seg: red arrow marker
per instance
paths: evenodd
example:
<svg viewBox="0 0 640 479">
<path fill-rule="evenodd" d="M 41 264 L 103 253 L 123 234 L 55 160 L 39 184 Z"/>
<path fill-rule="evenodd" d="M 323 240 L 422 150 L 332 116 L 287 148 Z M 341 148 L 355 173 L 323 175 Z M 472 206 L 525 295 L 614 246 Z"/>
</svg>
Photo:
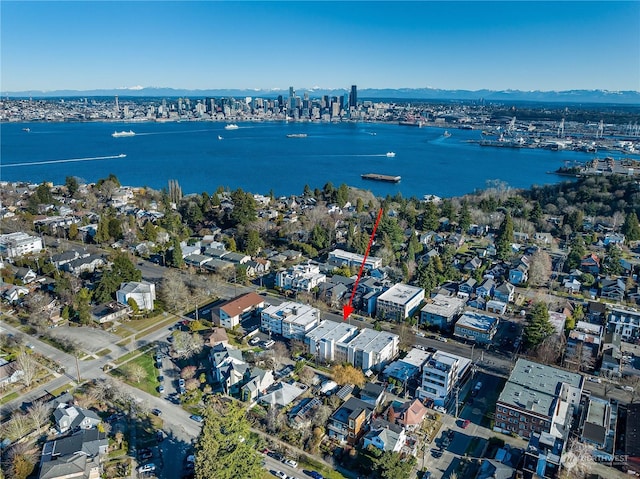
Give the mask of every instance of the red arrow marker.
<svg viewBox="0 0 640 479">
<path fill-rule="evenodd" d="M 352 304 L 357 288 L 359 282 L 363 272 L 366 260 L 369 254 L 377 228 L 383 213 L 383 209 L 380 208 L 372 231 L 368 245 L 353 288 L 350 299 L 348 304 L 343 306 L 343 320 L 347 320 L 350 315 L 354 310 Z"/>
</svg>

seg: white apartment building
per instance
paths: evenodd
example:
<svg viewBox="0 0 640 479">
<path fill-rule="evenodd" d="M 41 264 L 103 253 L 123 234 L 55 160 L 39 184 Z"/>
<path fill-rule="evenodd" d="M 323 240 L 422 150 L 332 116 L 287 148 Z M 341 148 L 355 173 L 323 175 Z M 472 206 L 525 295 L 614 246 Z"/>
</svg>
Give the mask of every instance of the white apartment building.
<svg viewBox="0 0 640 479">
<path fill-rule="evenodd" d="M 379 318 L 400 321 L 411 316 L 424 299 L 425 295 L 424 289 L 414 286 L 398 283 L 393 286 L 378 297 L 376 301 L 376 316 Z"/>
<path fill-rule="evenodd" d="M 42 238 L 35 236 L 31 236 L 22 232 L 16 232 L 12 233 L 0 235 L 0 256 L 8 258 L 18 257 L 29 254 L 38 253 L 43 249 Z"/>
<path fill-rule="evenodd" d="M 280 271 L 276 274 L 275 282 L 276 286 L 288 290 L 309 292 L 321 283 L 326 281 L 326 275 L 320 272 L 319 266 L 314 264 L 300 264 L 292 267 L 286 270 Z"/>
<path fill-rule="evenodd" d="M 116 299 L 118 303 L 127 305 L 129 299 L 133 299 L 140 310 L 154 311 L 154 303 L 156 296 L 155 284 L 142 281 L 144 282 L 130 282 L 122 283 L 120 288 L 116 293 Z"/>
<path fill-rule="evenodd" d="M 634 308 L 627 308 L 615 307 L 610 310 L 608 318 L 609 329 L 620 335 L 622 340 L 628 342 L 633 342 L 640 339 L 640 311 Z"/>
<path fill-rule="evenodd" d="M 445 406 L 458 383 L 470 366 L 471 360 L 453 354 L 441 351 L 436 351 L 431 358 L 424 366 L 422 373 L 422 382 L 416 393 L 419 399 L 432 399 L 437 406 Z"/>
<path fill-rule="evenodd" d="M 360 368 L 364 371 L 370 370 L 380 370 L 398 354 L 399 350 L 399 336 L 395 334 L 384 331 L 376 331 L 372 329 L 365 328 L 356 336 L 347 343 L 339 343 L 337 349 L 337 354 L 344 354 L 348 363 Z"/>
<path fill-rule="evenodd" d="M 364 260 L 364 256 L 359 254 L 345 251 L 340 249 L 337 249 L 329 253 L 328 258 L 328 263 L 332 265 L 340 267 L 345 266 L 360 268 Z M 369 270 L 380 268 L 382 265 L 382 258 L 370 256 L 367 256 L 366 260 L 364 263 L 364 269 Z"/>
<path fill-rule="evenodd" d="M 272 305 L 265 308 L 261 313 L 261 327 L 262 331 L 272 334 L 280 335 L 288 339 L 296 339 L 303 340 L 310 331 L 317 327 L 320 321 L 320 311 L 316 308 L 296 302 L 285 302 L 279 305 Z"/>
<path fill-rule="evenodd" d="M 309 353 L 321 361 L 326 362 L 343 362 L 347 361 L 345 344 L 354 338 L 358 333 L 358 328 L 345 322 L 338 322 L 323 320 L 318 327 L 307 333 L 305 341 L 309 347 Z M 342 349 L 336 346 L 342 344 Z"/>
</svg>

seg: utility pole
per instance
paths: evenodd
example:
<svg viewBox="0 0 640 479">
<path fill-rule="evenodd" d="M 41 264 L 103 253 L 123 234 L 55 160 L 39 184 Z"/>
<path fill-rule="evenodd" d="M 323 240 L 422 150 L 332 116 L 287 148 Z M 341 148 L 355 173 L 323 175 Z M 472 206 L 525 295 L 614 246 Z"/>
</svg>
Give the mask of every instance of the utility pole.
<svg viewBox="0 0 640 479">
<path fill-rule="evenodd" d="M 78 385 L 82 384 L 81 383 L 81 380 L 79 366 L 78 355 L 77 353 L 75 354 L 75 358 L 77 373 L 77 377 Z"/>
<path fill-rule="evenodd" d="M 455 407 L 456 405 L 455 412 L 455 416 L 456 420 L 458 418 L 459 410 L 459 387 L 456 387 L 455 392 L 456 393 L 455 398 Z"/>
</svg>

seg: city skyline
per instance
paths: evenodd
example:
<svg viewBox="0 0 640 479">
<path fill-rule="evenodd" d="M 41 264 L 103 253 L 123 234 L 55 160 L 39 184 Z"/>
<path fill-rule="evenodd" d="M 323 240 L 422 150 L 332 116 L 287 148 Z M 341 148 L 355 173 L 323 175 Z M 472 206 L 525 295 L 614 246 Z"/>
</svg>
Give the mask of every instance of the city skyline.
<svg viewBox="0 0 640 479">
<path fill-rule="evenodd" d="M 3 1 L 1 21 L 1 91 L 50 90 L 161 87 L 196 89 L 306 89 L 394 88 L 415 88 L 561 91 L 577 89 L 640 90 L 640 2 L 179 2 L 25 2 Z"/>
</svg>

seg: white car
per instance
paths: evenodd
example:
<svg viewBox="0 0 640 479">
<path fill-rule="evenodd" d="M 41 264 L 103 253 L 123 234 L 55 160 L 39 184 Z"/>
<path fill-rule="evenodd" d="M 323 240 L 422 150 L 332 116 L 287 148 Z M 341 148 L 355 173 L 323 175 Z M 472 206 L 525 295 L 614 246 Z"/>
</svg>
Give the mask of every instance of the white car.
<svg viewBox="0 0 640 479">
<path fill-rule="evenodd" d="M 297 462 L 291 459 L 286 459 L 282 461 L 284 462 L 283 463 L 293 468 L 297 468 Z"/>
<path fill-rule="evenodd" d="M 288 479 L 288 476 L 282 471 L 275 471 L 275 475 L 280 478 L 283 479 Z"/>
<path fill-rule="evenodd" d="M 438 337 L 437 339 L 442 342 L 446 342 L 444 343 L 448 342 L 448 339 L 444 337 Z"/>
</svg>

